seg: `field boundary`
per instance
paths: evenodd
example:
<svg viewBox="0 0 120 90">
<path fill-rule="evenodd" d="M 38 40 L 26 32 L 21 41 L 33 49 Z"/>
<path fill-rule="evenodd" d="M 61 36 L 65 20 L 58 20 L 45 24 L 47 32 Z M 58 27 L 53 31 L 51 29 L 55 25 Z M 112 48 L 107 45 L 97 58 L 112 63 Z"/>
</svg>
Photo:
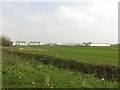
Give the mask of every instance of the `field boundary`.
<svg viewBox="0 0 120 90">
<path fill-rule="evenodd" d="M 56 57 L 43 54 L 35 54 L 27 52 L 23 52 L 14 50 L 2 49 L 4 51 L 11 55 L 16 55 L 22 57 L 28 58 L 30 59 L 34 59 L 41 62 L 45 64 L 50 64 L 59 68 L 62 68 L 74 71 L 76 71 L 88 74 L 92 74 L 96 77 L 100 78 L 100 79 L 104 78 L 105 80 L 120 81 L 120 67 L 109 65 L 99 65 L 91 64 L 80 62 L 73 60 L 66 60 L 62 58 L 58 58 Z"/>
</svg>

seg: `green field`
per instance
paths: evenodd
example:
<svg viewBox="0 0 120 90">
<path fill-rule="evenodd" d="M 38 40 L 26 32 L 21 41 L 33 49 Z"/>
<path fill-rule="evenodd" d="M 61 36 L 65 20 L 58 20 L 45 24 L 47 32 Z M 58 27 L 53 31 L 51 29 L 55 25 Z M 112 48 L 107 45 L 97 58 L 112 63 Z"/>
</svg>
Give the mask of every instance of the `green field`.
<svg viewBox="0 0 120 90">
<path fill-rule="evenodd" d="M 45 54 L 56 57 L 63 58 L 69 60 L 76 60 L 80 62 L 82 62 L 94 64 L 98 64 L 113 65 L 118 66 L 118 47 L 11 47 L 11 49 L 15 50 L 19 50 L 19 51 L 32 53 Z M 20 49 L 21 48 L 23 49 Z"/>
<path fill-rule="evenodd" d="M 10 54 L 7 53 L 3 51 L 3 56 L 2 63 L 3 67 L 2 70 L 3 74 L 2 76 L 3 82 L 2 84 L 3 88 L 117 88 L 118 86 L 118 82 L 116 81 L 110 81 L 99 79 L 93 76 L 94 75 L 80 73 L 62 69 L 54 67 L 55 66 L 50 65 L 46 65 L 39 62 L 33 59 L 31 59 L 20 57 Z M 50 51 L 53 48 L 49 48 Z M 57 50 L 56 52 L 58 52 Z"/>
</svg>

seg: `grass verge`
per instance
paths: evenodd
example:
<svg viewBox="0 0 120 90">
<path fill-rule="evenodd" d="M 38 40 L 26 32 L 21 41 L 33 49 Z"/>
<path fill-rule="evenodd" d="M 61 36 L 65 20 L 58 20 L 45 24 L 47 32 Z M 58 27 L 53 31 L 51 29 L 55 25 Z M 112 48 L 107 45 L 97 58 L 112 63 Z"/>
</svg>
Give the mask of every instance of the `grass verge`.
<svg viewBox="0 0 120 90">
<path fill-rule="evenodd" d="M 113 82 L 111 81 L 102 80 L 95 77 L 93 75 L 81 73 L 76 72 L 72 72 L 67 70 L 57 68 L 51 65 L 46 65 L 39 62 L 33 59 L 23 58 L 16 56 L 11 54 L 11 55 L 3 51 L 3 63 L 2 61 L 3 67 L 3 71 L 2 69 L 3 75 L 2 74 L 3 82 L 3 88 L 117 88 L 118 86 L 118 82 L 116 81 Z"/>
</svg>

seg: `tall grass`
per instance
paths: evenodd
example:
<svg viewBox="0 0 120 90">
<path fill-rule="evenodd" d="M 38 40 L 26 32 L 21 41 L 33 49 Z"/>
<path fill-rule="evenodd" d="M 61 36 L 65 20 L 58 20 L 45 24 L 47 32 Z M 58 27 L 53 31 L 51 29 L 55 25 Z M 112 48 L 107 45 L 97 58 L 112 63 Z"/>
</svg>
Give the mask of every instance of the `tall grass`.
<svg viewBox="0 0 120 90">
<path fill-rule="evenodd" d="M 85 74 L 77 72 L 73 72 L 66 70 L 57 68 L 51 65 L 47 65 L 43 64 L 38 61 L 31 58 L 30 59 L 23 57 L 19 57 L 15 55 L 11 54 L 9 54 L 3 51 L 3 63 L 2 61 L 3 67 L 3 71 L 2 69 L 3 75 L 2 74 L 3 80 L 3 88 L 116 88 L 118 87 L 118 83 L 117 81 L 111 82 L 113 81 L 108 81 L 100 79 L 97 78 L 92 75 L 88 74 Z"/>
</svg>

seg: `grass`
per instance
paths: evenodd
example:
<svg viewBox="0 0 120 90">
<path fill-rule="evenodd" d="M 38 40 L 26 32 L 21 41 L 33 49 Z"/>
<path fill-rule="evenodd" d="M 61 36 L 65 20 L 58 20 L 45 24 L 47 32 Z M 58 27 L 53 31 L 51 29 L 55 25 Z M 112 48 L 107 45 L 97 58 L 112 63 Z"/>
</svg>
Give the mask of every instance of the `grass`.
<svg viewBox="0 0 120 90">
<path fill-rule="evenodd" d="M 69 70 L 59 69 L 55 67 L 50 65 L 46 65 L 34 60 L 30 59 L 28 59 L 12 55 L 9 55 L 5 52 L 3 52 L 3 63 L 2 61 L 3 67 L 3 76 L 2 74 L 3 82 L 3 88 L 116 88 L 118 87 L 118 83 L 117 81 L 111 82 L 113 81 L 108 81 L 100 79 L 97 78 L 92 75 L 75 72 L 67 71 Z"/>
<path fill-rule="evenodd" d="M 118 63 L 117 48 L 115 47 L 49 47 L 47 53 L 51 55 L 54 55 L 65 58 L 70 58 L 75 59 L 75 60 L 84 62 L 91 63 L 96 64 L 94 63 L 101 64 L 108 64 L 117 65 Z"/>
<path fill-rule="evenodd" d="M 27 50 L 22 50 L 20 51 L 32 53 L 45 54 L 52 56 L 66 59 L 70 59 L 70 60 L 72 59 L 80 62 L 84 62 L 94 64 L 98 64 L 113 65 L 118 66 L 118 47 L 22 47 L 22 48 Z M 19 50 L 19 47 L 11 47 L 11 49 Z M 31 49 L 33 50 L 28 50 Z M 40 49 L 42 50 L 39 50 Z"/>
</svg>

